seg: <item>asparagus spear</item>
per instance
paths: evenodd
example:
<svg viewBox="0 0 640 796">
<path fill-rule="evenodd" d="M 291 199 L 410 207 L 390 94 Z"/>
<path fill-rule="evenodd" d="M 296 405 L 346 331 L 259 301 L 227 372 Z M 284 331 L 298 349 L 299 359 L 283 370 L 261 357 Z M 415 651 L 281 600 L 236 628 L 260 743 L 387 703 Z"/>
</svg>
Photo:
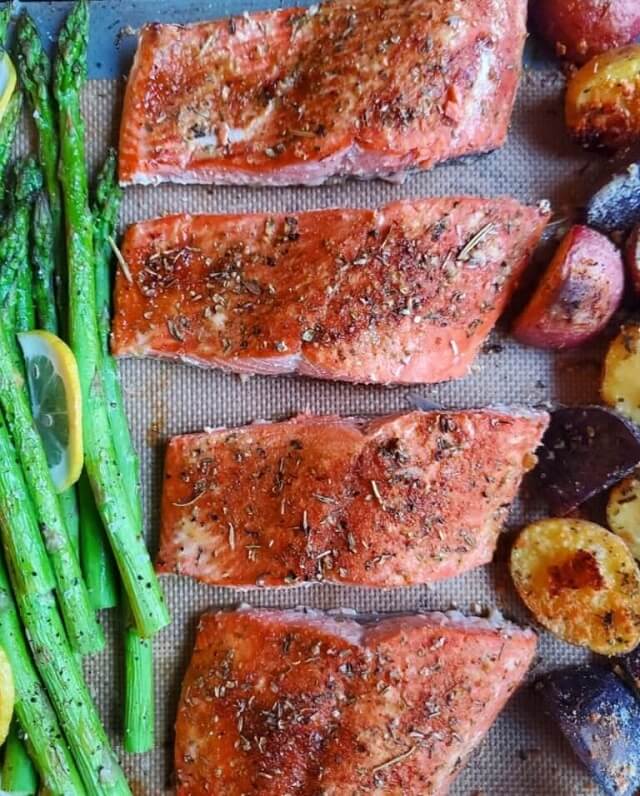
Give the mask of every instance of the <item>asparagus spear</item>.
<svg viewBox="0 0 640 796">
<path fill-rule="evenodd" d="M 53 221 L 47 197 L 41 192 L 36 199 L 33 211 L 32 236 L 32 257 L 34 273 L 33 293 L 38 319 L 39 327 L 58 335 L 58 321 L 56 305 L 52 298 L 54 294 L 54 251 L 55 247 Z"/>
<path fill-rule="evenodd" d="M 0 641 L 9 659 L 15 681 L 16 695 L 16 714 L 25 733 L 30 754 L 42 780 L 53 793 L 74 794 L 83 795 L 84 790 L 80 777 L 69 751 L 51 704 L 31 659 L 12 593 L 3 558 L 0 554 Z M 0 447 L 3 453 L 16 458 L 0 416 Z M 5 478 L 4 474 L 10 475 L 11 466 L 8 460 L 3 460 L 3 470 L 0 474 L 0 483 L 3 488 L 12 487 L 12 481 Z"/>
<path fill-rule="evenodd" d="M 69 646 L 53 595 L 51 572 L 24 477 L 16 462 L 16 456 L 3 418 L 0 413 L 0 532 L 6 555 L 6 563 L 21 618 L 25 628 L 37 667 L 48 691 L 88 793 L 112 796 L 130 793 L 125 778 L 111 749 L 83 679 L 78 662 Z M 5 644 L 14 671 L 22 664 L 20 659 L 14 660 L 16 645 Z M 2 599 L 0 605 L 6 605 L 8 600 Z"/>
<path fill-rule="evenodd" d="M 116 153 L 111 149 L 98 177 L 94 209 L 94 236 L 96 267 L 96 294 L 98 329 L 102 354 L 102 372 L 105 394 L 109 407 L 110 425 L 120 471 L 123 475 L 130 508 L 138 523 L 142 526 L 143 516 L 141 497 L 139 461 L 130 433 L 117 366 L 109 348 L 112 246 L 122 194 L 116 179 Z M 155 717 L 154 692 L 153 649 L 151 642 L 141 637 L 134 627 L 130 610 L 126 598 L 122 600 L 125 631 L 125 700 L 124 745 L 129 753 L 142 753 L 154 747 L 154 721 Z"/>
<path fill-rule="evenodd" d="M 12 2 L 8 2 L 0 8 L 0 43 L 4 43 L 7 37 L 7 31 L 11 16 L 12 8 Z M 1 44 L 0 47 L 4 47 Z"/>
<path fill-rule="evenodd" d="M 86 472 L 83 472 L 78 485 L 78 499 L 83 519 L 80 540 L 80 556 L 86 584 L 93 607 L 97 610 L 115 607 L 118 602 L 117 572 L 110 547 L 106 538 L 102 522 L 96 508 L 92 490 Z"/>
<path fill-rule="evenodd" d="M 55 576 L 61 608 L 72 645 L 78 652 L 87 653 L 98 651 L 104 647 L 104 637 L 91 604 L 81 573 L 79 563 L 69 537 L 60 505 L 50 474 L 42 442 L 32 416 L 26 393 L 22 386 L 22 377 L 16 367 L 11 354 L 10 338 L 5 327 L 4 321 L 0 318 L 0 402 L 13 438 L 28 486 L 30 498 L 35 508 Z"/>
<path fill-rule="evenodd" d="M 55 68 L 54 89 L 60 112 L 61 179 L 67 231 L 66 235 L 69 271 L 70 339 L 79 367 L 83 399 L 83 426 L 86 467 L 133 612 L 137 628 L 144 637 L 152 636 L 169 622 L 169 615 L 144 541 L 141 524 L 131 514 L 112 439 L 101 371 L 102 366 L 96 314 L 95 269 L 92 220 L 88 204 L 88 183 L 85 163 L 84 128 L 80 106 L 80 91 L 85 79 L 88 32 L 88 5 L 86 0 L 79 0 L 69 15 L 60 34 L 58 55 Z"/>
<path fill-rule="evenodd" d="M 15 308 L 15 332 L 32 331 L 35 327 L 35 311 L 33 297 L 33 283 L 30 264 L 29 239 L 30 225 L 28 219 L 26 224 L 20 226 L 16 233 L 15 249 L 13 253 L 17 269 Z"/>
<path fill-rule="evenodd" d="M 20 736 L 20 732 L 17 720 L 14 717 L 9 734 L 6 740 L 1 782 L 3 791 L 10 793 L 19 793 L 28 796 L 36 796 L 38 788 L 38 778 L 35 768 L 27 751 L 26 745 Z"/>
<path fill-rule="evenodd" d="M 9 102 L 4 115 L 0 121 L 0 206 L 4 204 L 6 172 L 20 115 L 22 104 L 20 91 L 16 89 Z M 8 3 L 0 9 L 0 56 L 4 51 L 4 45 L 7 35 L 7 30 L 11 15 L 12 3 Z"/>
<path fill-rule="evenodd" d="M 4 205 L 6 190 L 6 179 L 7 169 L 11 155 L 16 132 L 22 109 L 22 96 L 21 91 L 17 88 L 10 99 L 4 114 L 0 120 L 0 206 Z"/>
<path fill-rule="evenodd" d="M 31 203 L 40 189 L 42 178 L 39 170 L 32 159 L 26 158 L 18 162 L 15 168 L 15 185 L 9 213 L 4 223 L 5 234 L 0 249 L 0 256 L 2 256 L 2 268 L 0 272 L 0 306 L 6 319 L 12 324 L 15 322 L 16 296 L 15 283 L 20 261 L 21 245 L 28 235 Z"/>
<path fill-rule="evenodd" d="M 59 332 L 58 320 L 54 296 L 54 259 L 53 254 L 55 246 L 53 228 L 53 222 L 49 208 L 49 203 L 45 195 L 40 193 L 36 201 L 33 213 L 32 236 L 32 259 L 34 271 L 33 293 L 39 327 L 55 334 Z M 79 515 L 75 489 L 71 488 L 59 496 L 61 506 L 67 528 L 74 550 L 78 553 L 79 543 Z"/>
<path fill-rule="evenodd" d="M 57 170 L 58 166 L 59 147 L 53 96 L 51 90 L 51 68 L 49 59 L 43 48 L 36 26 L 26 10 L 18 20 L 16 31 L 16 53 L 19 76 L 29 98 L 38 135 L 38 152 L 39 160 L 44 176 L 44 181 L 51 218 L 51 249 L 59 291 L 58 306 L 63 308 L 66 291 L 65 280 L 64 245 L 62 208 Z"/>
</svg>

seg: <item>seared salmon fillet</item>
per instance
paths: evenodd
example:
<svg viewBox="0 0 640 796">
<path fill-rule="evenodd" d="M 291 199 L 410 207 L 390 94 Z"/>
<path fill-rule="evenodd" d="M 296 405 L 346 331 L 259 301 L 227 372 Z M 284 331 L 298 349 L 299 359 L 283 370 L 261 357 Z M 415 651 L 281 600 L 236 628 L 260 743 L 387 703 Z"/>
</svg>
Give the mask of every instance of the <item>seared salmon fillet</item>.
<svg viewBox="0 0 640 796">
<path fill-rule="evenodd" d="M 309 8 L 290 8 L 189 25 L 151 24 L 143 27 L 126 91 L 119 146 L 120 183 L 194 182 L 238 184 L 318 184 L 336 175 L 367 177 L 390 175 L 415 168 L 425 169 L 450 158 L 493 150 L 504 143 L 520 74 L 527 0 L 332 0 Z"/>
<path fill-rule="evenodd" d="M 448 412 L 413 412 L 369 421 L 305 415 L 283 423 L 261 423 L 243 427 L 175 437 L 169 443 L 165 461 L 160 548 L 157 565 L 159 572 L 191 576 L 209 584 L 228 586 L 283 586 L 318 580 L 364 586 L 386 587 L 428 583 L 451 577 L 490 561 L 504 520 L 524 473 L 536 463 L 534 453 L 549 419 L 545 413 L 467 410 Z"/>
<path fill-rule="evenodd" d="M 474 747 L 479 743 L 528 670 L 537 647 L 534 633 L 505 622 L 466 618 L 459 613 L 402 615 L 359 621 L 328 616 L 319 612 L 244 609 L 206 614 L 201 618 L 193 654 L 183 684 L 176 725 L 175 760 L 178 796 L 202 796 L 206 794 L 282 796 L 442 796 Z"/>
<path fill-rule="evenodd" d="M 289 215 L 176 215 L 138 223 L 127 229 L 121 250 L 129 269 L 117 275 L 112 349 L 119 356 L 157 356 L 242 372 L 274 374 L 295 372 L 320 378 L 365 382 L 400 383 L 437 382 L 466 375 L 477 352 L 503 310 L 544 228 L 548 214 L 510 199 L 486 199 L 466 197 L 397 202 L 378 210 L 326 210 Z"/>
</svg>

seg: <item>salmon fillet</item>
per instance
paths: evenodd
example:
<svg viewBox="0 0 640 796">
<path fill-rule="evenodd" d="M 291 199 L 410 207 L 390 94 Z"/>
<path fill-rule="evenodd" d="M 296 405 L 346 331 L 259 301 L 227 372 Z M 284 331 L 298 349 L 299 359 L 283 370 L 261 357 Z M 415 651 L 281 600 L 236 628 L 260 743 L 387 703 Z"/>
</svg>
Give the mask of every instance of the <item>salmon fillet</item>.
<svg viewBox="0 0 640 796">
<path fill-rule="evenodd" d="M 389 587 L 428 583 L 451 577 L 490 561 L 504 519 L 524 473 L 536 463 L 535 452 L 548 421 L 546 413 L 511 413 L 489 410 L 444 412 L 413 412 L 370 421 L 303 415 L 284 423 L 263 423 L 172 438 L 166 453 L 158 572 L 192 576 L 208 584 L 228 586 L 283 586 L 318 580 L 363 586 Z"/>
<path fill-rule="evenodd" d="M 171 216 L 135 224 L 125 234 L 122 251 L 130 272 L 117 274 L 112 350 L 119 356 L 157 356 L 242 372 L 276 374 L 295 372 L 313 377 L 361 382 L 405 383 L 436 382 L 464 376 L 505 306 L 543 230 L 547 216 L 545 210 L 526 207 L 511 199 L 445 198 L 393 203 L 379 210 L 325 210 L 294 215 Z"/>
<path fill-rule="evenodd" d="M 472 750 L 477 746 L 529 669 L 537 646 L 534 633 L 505 622 L 466 618 L 459 613 L 404 615 L 361 622 L 315 612 L 243 609 L 204 615 L 200 622 L 194 651 L 182 688 L 176 726 L 175 760 L 178 796 L 202 796 L 206 794 L 284 796 L 442 796 Z"/>
<path fill-rule="evenodd" d="M 126 92 L 119 145 L 119 174 L 121 183 L 195 182 L 237 184 L 319 184 L 336 175 L 370 177 L 397 174 L 413 168 L 425 169 L 450 158 L 493 150 L 504 142 L 520 75 L 527 0 L 334 0 L 308 8 L 290 8 L 189 25 L 151 24 L 143 27 Z"/>
</svg>

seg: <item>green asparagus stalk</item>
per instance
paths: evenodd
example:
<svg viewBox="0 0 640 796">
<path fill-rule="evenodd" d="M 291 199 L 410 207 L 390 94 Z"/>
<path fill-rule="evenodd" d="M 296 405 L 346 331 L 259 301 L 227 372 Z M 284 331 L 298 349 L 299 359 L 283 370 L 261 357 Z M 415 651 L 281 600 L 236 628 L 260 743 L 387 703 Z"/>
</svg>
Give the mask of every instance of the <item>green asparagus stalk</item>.
<svg viewBox="0 0 640 796">
<path fill-rule="evenodd" d="M 39 327 L 58 335 L 58 319 L 55 301 L 51 299 L 55 295 L 54 282 L 55 267 L 54 258 L 55 247 L 53 221 L 47 197 L 41 192 L 36 199 L 33 211 L 32 236 L 32 259 L 34 272 L 33 293 Z"/>
<path fill-rule="evenodd" d="M 44 448 L 32 415 L 20 372 L 16 368 L 11 353 L 10 339 L 2 319 L 0 319 L 0 402 L 17 451 L 28 486 L 30 497 L 35 508 L 57 583 L 57 591 L 68 634 L 74 649 L 83 654 L 101 650 L 104 645 L 104 637 L 89 598 L 82 576 L 78 559 L 71 543 L 59 502 L 50 474 Z"/>
<path fill-rule="evenodd" d="M 14 320 L 15 300 L 16 296 L 15 283 L 20 264 L 22 242 L 27 239 L 30 221 L 31 204 L 42 185 L 42 176 L 34 161 L 30 158 L 25 158 L 16 164 L 14 193 L 8 215 L 4 222 L 4 234 L 0 248 L 0 256 L 2 260 L 2 268 L 0 272 L 0 307 L 4 310 L 5 318 L 9 318 L 12 324 Z"/>
<path fill-rule="evenodd" d="M 0 533 L 6 555 L 6 563 L 19 612 L 28 637 L 35 663 L 53 704 L 84 784 L 86 793 L 102 796 L 119 796 L 130 793 L 125 778 L 111 749 L 83 679 L 79 664 L 68 643 L 51 586 L 52 578 L 46 553 L 39 531 L 36 515 L 3 418 L 0 413 Z M 16 659 L 16 646 L 9 643 L 4 645 L 14 672 L 20 668 L 21 658 Z M 27 728 L 34 750 L 41 754 L 47 750 L 47 744 L 37 744 Z M 7 590 L 3 589 L 2 607 L 7 604 Z"/>
<path fill-rule="evenodd" d="M 14 600 L 2 554 L 0 556 L 0 643 L 8 656 L 15 682 L 16 698 L 15 711 L 25 735 L 30 755 L 44 784 L 55 794 L 80 795 L 85 792 L 81 780 L 48 697 L 31 659 L 24 633 Z M 0 416 L 0 448 L 3 454 L 16 458 Z M 0 473 L 0 487 L 3 491 L 14 485 L 10 475 L 11 466 L 8 460 L 3 460 L 3 467 Z"/>
<path fill-rule="evenodd" d="M 118 588 L 113 557 L 103 525 L 98 515 L 93 522 L 83 523 L 82 542 L 81 546 L 83 567 L 87 584 L 95 606 L 103 608 L 116 606 L 118 599 Z M 102 214 L 94 214 L 94 224 L 104 229 L 107 215 L 112 222 L 107 229 L 113 228 L 118 211 L 119 197 L 114 206 L 110 206 L 111 213 L 105 208 L 101 208 Z M 87 480 L 81 505 L 87 504 L 96 513 L 95 502 Z M 98 285 L 98 280 L 101 275 L 96 269 L 96 295 L 100 294 L 101 289 L 106 289 L 108 298 L 109 286 Z M 110 392 L 105 379 L 105 395 L 111 413 L 114 404 L 109 397 Z M 130 474 L 120 469 L 124 479 L 125 485 Z M 114 446 L 118 455 L 119 441 L 114 438 Z M 98 301 L 98 313 L 101 305 Z M 108 336 L 106 353 L 108 354 Z M 103 182 L 99 178 L 99 186 Z"/>
<path fill-rule="evenodd" d="M 4 203 L 6 188 L 6 174 L 22 106 L 21 92 L 16 88 L 9 102 L 4 114 L 0 120 L 0 208 Z M 8 3 L 0 8 L 0 54 L 4 53 L 8 25 L 11 17 L 12 3 Z"/>
<path fill-rule="evenodd" d="M 102 376 L 102 361 L 96 313 L 95 267 L 92 220 L 88 204 L 88 182 L 85 163 L 84 128 L 80 105 L 80 90 L 86 78 L 88 31 L 88 5 L 86 0 L 78 0 L 60 33 L 58 58 L 55 65 L 54 90 L 60 113 L 60 177 L 63 188 L 69 279 L 70 323 L 70 341 L 78 362 L 83 401 L 83 429 L 86 466 L 93 490 L 135 618 L 136 627 L 144 637 L 152 636 L 169 622 L 169 615 L 145 543 L 141 525 L 131 513 L 112 438 Z"/>
<path fill-rule="evenodd" d="M 20 732 L 17 720 L 14 718 L 6 742 L 2 770 L 1 784 L 3 792 L 24 794 L 26 796 L 36 796 L 38 789 L 38 778 L 35 768 L 27 751 L 26 745 L 20 736 Z"/>
<path fill-rule="evenodd" d="M 29 14 L 25 11 L 18 20 L 16 32 L 16 51 L 19 76 L 29 98 L 38 135 L 38 152 L 39 160 L 44 176 L 44 181 L 51 218 L 51 250 L 57 277 L 56 284 L 58 288 L 58 306 L 63 308 L 66 290 L 63 223 L 59 181 L 57 175 L 59 150 L 54 101 L 51 90 L 51 68 L 49 58 L 45 52 L 35 24 Z"/>
<path fill-rule="evenodd" d="M 40 193 L 36 201 L 33 213 L 32 259 L 34 272 L 33 292 L 39 327 L 55 334 L 59 334 L 59 329 L 55 298 L 54 280 L 55 266 L 53 253 L 55 244 L 54 240 L 53 221 L 46 196 Z M 71 488 L 62 493 L 59 497 L 66 525 L 74 549 L 78 554 L 79 546 L 79 513 L 75 489 Z M 97 512 L 94 507 L 93 516 Z"/>
<path fill-rule="evenodd" d="M 15 255 L 17 267 L 15 309 L 15 332 L 33 331 L 36 325 L 33 295 L 33 283 L 30 262 L 29 239 L 30 225 L 25 225 L 20 228 L 18 237 L 16 241 Z"/>
<path fill-rule="evenodd" d="M 117 572 L 113 558 L 95 502 L 88 477 L 84 471 L 78 484 L 78 494 L 80 509 L 83 519 L 80 541 L 81 562 L 86 584 L 93 607 L 97 610 L 111 608 L 118 604 Z"/>
<path fill-rule="evenodd" d="M 109 350 L 111 279 L 112 246 L 122 194 L 116 179 L 116 154 L 111 150 L 98 177 L 93 215 L 96 268 L 96 295 L 98 330 L 102 352 L 102 371 L 105 394 L 109 407 L 110 425 L 120 471 L 123 475 L 130 508 L 137 522 L 142 526 L 143 516 L 141 497 L 139 460 L 130 433 L 117 365 Z M 125 631 L 125 699 L 124 746 L 129 753 L 142 753 L 154 747 L 154 721 L 155 717 L 153 653 L 152 642 L 141 637 L 134 626 L 129 606 L 125 598 L 122 603 Z"/>
<path fill-rule="evenodd" d="M 4 205 L 6 193 L 6 183 L 7 169 L 11 155 L 18 124 L 21 115 L 22 105 L 22 95 L 20 90 L 16 89 L 10 99 L 4 114 L 0 120 L 0 206 Z"/>
<path fill-rule="evenodd" d="M 123 605 L 125 632 L 124 644 L 125 648 L 125 698 L 124 721 L 124 747 L 127 752 L 139 754 L 152 750 L 155 745 L 155 709 L 153 643 L 152 639 L 143 639 L 135 627 L 128 603 L 125 598 Z"/>
<path fill-rule="evenodd" d="M 12 2 L 9 2 L 0 7 L 0 48 L 3 47 L 7 37 L 8 26 L 11 18 L 12 8 Z"/>
</svg>

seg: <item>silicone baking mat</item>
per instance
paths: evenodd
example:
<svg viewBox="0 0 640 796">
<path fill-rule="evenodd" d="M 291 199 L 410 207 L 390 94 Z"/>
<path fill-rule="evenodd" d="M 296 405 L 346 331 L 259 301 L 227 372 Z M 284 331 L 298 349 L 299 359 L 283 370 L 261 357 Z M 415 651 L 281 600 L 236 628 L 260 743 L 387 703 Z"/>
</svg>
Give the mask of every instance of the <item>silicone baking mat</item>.
<svg viewBox="0 0 640 796">
<path fill-rule="evenodd" d="M 601 353 L 596 347 L 555 355 L 520 347 L 498 330 L 485 347 L 471 375 L 460 381 L 428 387 L 410 388 L 365 387 L 295 378 L 252 377 L 248 378 L 156 361 L 125 361 L 121 366 L 131 423 L 141 458 L 149 544 L 155 554 L 164 447 L 169 436 L 212 426 L 243 424 L 258 419 L 276 420 L 306 409 L 318 413 L 375 414 L 407 409 L 416 394 L 442 407 L 596 402 Z M 378 182 L 353 182 L 316 188 L 268 189 L 169 186 L 126 189 L 121 224 L 170 212 L 296 211 L 327 206 L 375 206 L 399 198 L 449 194 L 510 195 L 533 204 L 548 198 L 555 213 L 552 233 L 585 197 L 594 161 L 568 143 L 562 121 L 563 75 L 549 68 L 524 72 L 507 146 L 487 156 L 440 167 L 430 173 L 411 176 L 401 185 Z M 259 606 L 341 608 L 373 611 L 458 608 L 468 612 L 494 606 L 522 622 L 529 618 L 510 588 L 503 552 L 499 552 L 494 564 L 432 588 L 368 590 L 319 584 L 287 590 L 239 590 L 204 587 L 185 579 L 166 577 L 163 581 L 174 622 L 156 642 L 157 750 L 140 757 L 121 755 L 136 794 L 164 794 L 172 791 L 172 730 L 181 679 L 190 653 L 198 615 L 206 609 L 246 602 Z M 456 796 L 571 796 L 596 792 L 551 722 L 545 718 L 531 689 L 524 687 L 510 703 L 451 789 Z M 122 697 L 122 652 L 117 612 L 103 616 L 109 639 L 108 652 L 85 663 L 87 678 L 113 739 L 120 752 Z M 117 136 L 123 80 L 92 79 L 84 92 L 88 151 L 93 172 Z M 93 25 L 92 74 L 112 76 L 131 53 L 133 37 L 121 37 L 121 27 L 141 23 L 152 4 L 110 3 L 103 8 L 111 21 Z M 540 639 L 539 657 L 530 679 L 543 670 L 584 659 L 581 652 L 544 634 Z M 213 17 L 259 4 L 234 2 L 207 3 L 207 14 L 197 14 L 192 3 L 171 4 L 175 18 Z M 516 528 L 537 509 L 529 503 L 515 505 L 508 527 Z M 39 22 L 45 28 L 53 11 L 41 4 Z M 18 147 L 24 151 L 32 135 L 26 128 Z"/>
</svg>

